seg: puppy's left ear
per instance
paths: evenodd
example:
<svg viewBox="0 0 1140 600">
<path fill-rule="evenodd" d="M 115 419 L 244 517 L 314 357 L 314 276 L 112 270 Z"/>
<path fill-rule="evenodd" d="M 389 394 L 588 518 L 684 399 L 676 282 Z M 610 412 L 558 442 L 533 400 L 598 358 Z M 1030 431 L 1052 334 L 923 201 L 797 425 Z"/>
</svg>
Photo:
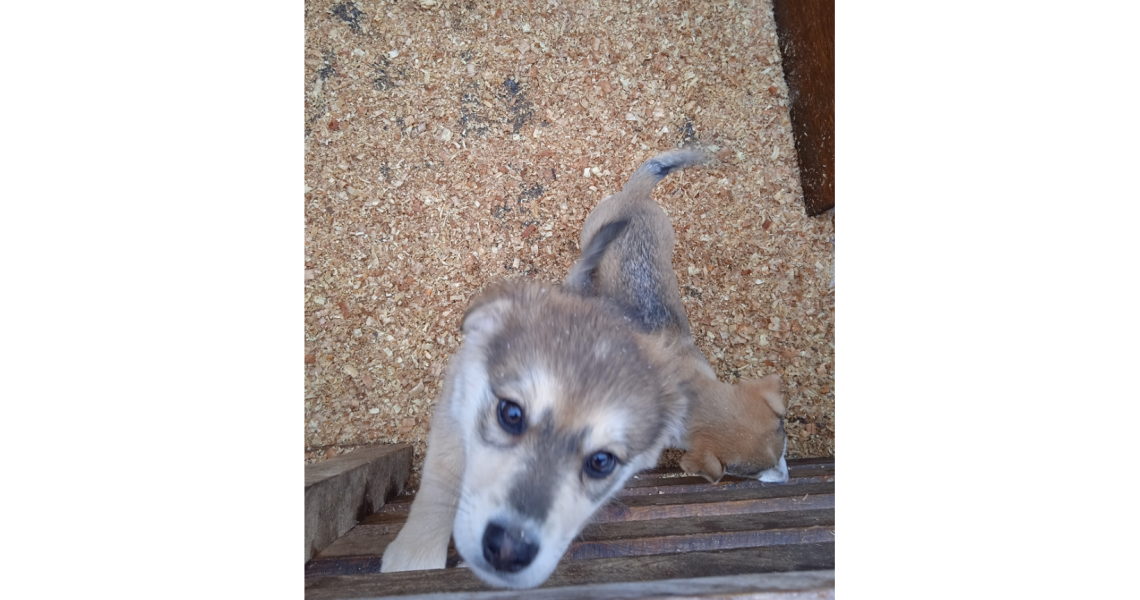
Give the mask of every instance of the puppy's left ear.
<svg viewBox="0 0 1140 600">
<path fill-rule="evenodd" d="M 512 305 L 512 301 L 504 288 L 500 287 L 488 291 L 476 298 L 468 308 L 461 323 L 461 330 L 468 339 L 481 339 L 494 334 L 501 328 L 506 315 Z"/>
<path fill-rule="evenodd" d="M 743 382 L 740 384 L 748 395 L 753 398 L 762 398 L 772 409 L 778 416 L 782 417 L 785 415 L 786 409 L 781 391 L 782 383 L 779 375 L 774 373 L 756 380 L 751 380 Z"/>
</svg>

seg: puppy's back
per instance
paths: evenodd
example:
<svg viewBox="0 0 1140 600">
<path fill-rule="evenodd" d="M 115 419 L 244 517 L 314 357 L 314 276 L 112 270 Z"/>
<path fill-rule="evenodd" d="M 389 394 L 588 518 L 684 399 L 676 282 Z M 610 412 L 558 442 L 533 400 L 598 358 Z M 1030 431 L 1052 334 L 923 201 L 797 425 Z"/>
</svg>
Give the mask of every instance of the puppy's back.
<svg viewBox="0 0 1140 600">
<path fill-rule="evenodd" d="M 584 225 L 581 240 L 582 255 L 566 279 L 566 285 L 588 295 L 599 295 L 615 301 L 641 331 L 673 330 L 687 337 L 691 335 L 672 265 L 672 252 L 675 240 L 670 218 L 651 198 L 652 190 L 664 177 L 677 170 L 704 162 L 708 156 L 696 150 L 682 149 L 664 153 L 649 159 L 637 169 L 619 193 L 602 200 L 589 215 Z"/>
</svg>

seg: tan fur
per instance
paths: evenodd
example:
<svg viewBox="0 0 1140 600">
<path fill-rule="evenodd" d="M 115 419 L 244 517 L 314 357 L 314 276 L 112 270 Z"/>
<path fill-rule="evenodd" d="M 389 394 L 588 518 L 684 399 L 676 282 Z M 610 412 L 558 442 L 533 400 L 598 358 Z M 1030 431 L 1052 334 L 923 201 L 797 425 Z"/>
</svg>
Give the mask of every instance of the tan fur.
<svg viewBox="0 0 1140 600">
<path fill-rule="evenodd" d="M 705 356 L 695 347 L 672 266 L 675 237 L 670 219 L 650 195 L 661 176 L 654 176 L 653 162 L 670 166 L 669 170 L 703 162 L 704 156 L 693 150 L 680 150 L 657 156 L 638 169 L 620 193 L 604 198 L 586 219 L 581 236 L 582 257 L 566 279 L 584 293 L 612 300 L 632 315 L 642 315 L 643 326 L 675 349 L 672 370 L 679 374 L 692 396 L 686 439 L 680 444 L 689 450 L 680 463 L 684 470 L 718 482 L 724 473 L 779 481 L 786 439 L 782 424 L 784 409 L 778 374 L 744 382 L 736 386 L 718 381 Z M 629 224 L 601 250 L 595 237 L 608 224 L 627 220 Z M 630 294 L 630 281 L 653 293 Z M 601 253 L 595 261 L 586 254 L 594 250 Z"/>
<path fill-rule="evenodd" d="M 748 477 L 757 477 L 760 471 L 770 468 L 778 462 L 784 450 L 784 438 L 780 422 L 784 412 L 778 375 L 773 374 L 757 380 L 747 380 L 736 386 L 714 380 L 700 380 L 697 400 L 692 403 L 687 432 L 689 449 L 681 461 L 681 467 L 687 472 L 701 475 L 713 482 L 718 481 L 725 473 Z"/>
</svg>

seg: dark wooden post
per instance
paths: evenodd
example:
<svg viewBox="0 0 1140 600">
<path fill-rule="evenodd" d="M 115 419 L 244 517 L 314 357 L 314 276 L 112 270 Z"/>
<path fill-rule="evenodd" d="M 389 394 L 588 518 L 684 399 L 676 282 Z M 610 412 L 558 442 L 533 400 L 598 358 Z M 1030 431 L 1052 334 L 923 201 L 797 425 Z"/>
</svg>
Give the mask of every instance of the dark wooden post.
<svg viewBox="0 0 1140 600">
<path fill-rule="evenodd" d="M 790 114 L 799 164 L 806 211 L 809 216 L 821 214 L 834 206 L 835 171 L 834 166 L 834 0 L 774 0 L 774 12 L 785 77 L 788 87 Z"/>
</svg>

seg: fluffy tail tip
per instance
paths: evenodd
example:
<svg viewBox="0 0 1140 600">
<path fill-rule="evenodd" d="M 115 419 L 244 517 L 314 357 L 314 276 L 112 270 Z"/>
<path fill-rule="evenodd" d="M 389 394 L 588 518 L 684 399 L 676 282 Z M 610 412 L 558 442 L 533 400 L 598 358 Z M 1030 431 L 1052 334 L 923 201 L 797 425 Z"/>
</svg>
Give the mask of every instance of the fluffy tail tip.
<svg viewBox="0 0 1140 600">
<path fill-rule="evenodd" d="M 693 148 L 683 148 L 660 154 L 646 161 L 641 168 L 657 176 L 662 178 L 677 170 L 704 163 L 708 160 L 708 154 Z"/>
</svg>

